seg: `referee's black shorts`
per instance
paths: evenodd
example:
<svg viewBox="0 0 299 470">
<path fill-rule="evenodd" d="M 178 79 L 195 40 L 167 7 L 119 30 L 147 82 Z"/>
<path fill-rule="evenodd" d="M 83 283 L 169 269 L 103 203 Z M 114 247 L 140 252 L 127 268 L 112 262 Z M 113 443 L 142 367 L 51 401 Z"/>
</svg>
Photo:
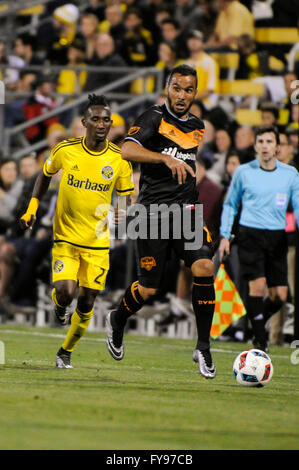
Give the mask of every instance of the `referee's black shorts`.
<svg viewBox="0 0 299 470">
<path fill-rule="evenodd" d="M 287 254 L 288 250 L 287 237 L 284 230 L 269 230 L 246 227 L 240 225 L 237 240 L 238 246 L 239 260 L 245 280 L 251 281 L 261 277 L 266 277 L 268 287 L 283 286 L 288 286 Z"/>
</svg>

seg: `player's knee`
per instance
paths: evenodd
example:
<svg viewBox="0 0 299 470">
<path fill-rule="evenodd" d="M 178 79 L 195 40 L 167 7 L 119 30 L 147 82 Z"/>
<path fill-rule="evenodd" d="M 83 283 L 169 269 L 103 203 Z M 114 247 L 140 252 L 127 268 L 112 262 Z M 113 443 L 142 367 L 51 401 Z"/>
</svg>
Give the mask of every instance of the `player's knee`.
<svg viewBox="0 0 299 470">
<path fill-rule="evenodd" d="M 144 300 L 148 300 L 151 297 L 157 294 L 157 289 L 155 288 L 150 288 L 142 286 L 139 283 L 138 289 L 140 294 Z"/>
<path fill-rule="evenodd" d="M 2 244 L 0 248 L 0 260 L 8 264 L 13 264 L 15 259 L 16 254 L 16 250 L 13 244 L 9 243 L 10 242 L 6 242 Z"/>
<path fill-rule="evenodd" d="M 55 288 L 56 292 L 56 297 L 58 304 L 62 306 L 66 306 L 70 305 L 74 297 L 74 294 L 72 290 L 65 286 L 61 286 L 63 287 L 57 287 Z"/>
<path fill-rule="evenodd" d="M 262 297 L 265 295 L 267 286 L 265 278 L 260 278 L 249 282 L 249 293 L 251 296 L 255 296 Z"/>
<path fill-rule="evenodd" d="M 87 296 L 89 297 L 83 296 L 79 296 L 78 299 L 78 308 L 80 312 L 85 313 L 89 312 L 93 309 L 95 298 L 95 296 Z"/>
<path fill-rule="evenodd" d="M 214 265 L 211 259 L 199 259 L 192 264 L 191 269 L 193 276 L 198 277 L 209 277 L 214 275 Z"/>
</svg>

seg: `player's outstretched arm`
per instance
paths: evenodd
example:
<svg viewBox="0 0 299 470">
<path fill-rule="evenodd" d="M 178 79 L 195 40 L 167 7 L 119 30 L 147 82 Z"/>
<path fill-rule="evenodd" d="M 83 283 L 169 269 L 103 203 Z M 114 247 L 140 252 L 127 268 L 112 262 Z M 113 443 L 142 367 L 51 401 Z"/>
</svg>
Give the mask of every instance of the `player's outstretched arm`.
<svg viewBox="0 0 299 470">
<path fill-rule="evenodd" d="M 133 161 L 141 163 L 155 163 L 153 164 L 164 163 L 171 170 L 173 177 L 178 179 L 179 184 L 184 183 L 187 177 L 187 173 L 191 173 L 191 176 L 195 177 L 195 174 L 193 170 L 188 164 L 183 161 L 161 153 L 151 151 L 133 141 L 126 141 L 122 146 L 121 155 L 124 160 Z"/>
<path fill-rule="evenodd" d="M 36 215 L 39 205 L 40 201 L 44 195 L 47 191 L 52 177 L 47 177 L 41 172 L 37 178 L 35 184 L 30 202 L 29 203 L 26 213 L 20 218 L 20 225 L 24 230 L 29 228 L 31 231 L 36 220 Z"/>
</svg>

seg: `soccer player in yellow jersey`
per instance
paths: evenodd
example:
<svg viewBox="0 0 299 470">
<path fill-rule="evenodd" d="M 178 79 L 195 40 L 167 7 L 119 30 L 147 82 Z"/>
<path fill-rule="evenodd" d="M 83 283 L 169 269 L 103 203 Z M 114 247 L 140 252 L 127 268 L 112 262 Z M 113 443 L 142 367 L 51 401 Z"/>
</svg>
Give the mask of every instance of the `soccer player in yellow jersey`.
<svg viewBox="0 0 299 470">
<path fill-rule="evenodd" d="M 67 323 L 67 308 L 75 297 L 77 285 L 79 285 L 77 307 L 71 318 L 71 325 L 64 341 L 56 356 L 56 366 L 60 368 L 71 368 L 71 354 L 88 327 L 93 311 L 94 302 L 99 290 L 104 290 L 109 264 L 109 230 L 106 216 L 111 203 L 114 187 L 118 196 L 128 196 L 134 192 L 132 169 L 131 164 L 121 158 L 120 149 L 106 139 L 112 123 L 110 109 L 105 96 L 89 95 L 89 101 L 86 107 L 82 121 L 86 131 L 86 137 L 65 140 L 54 147 L 41 172 L 37 179 L 28 208 L 20 221 L 22 227 L 31 229 L 36 219 L 36 213 L 41 199 L 48 189 L 52 176 L 61 170 L 61 179 L 57 202 L 53 231 L 54 242 L 52 253 L 52 275 L 54 287 L 52 294 L 56 317 L 63 326 Z"/>
</svg>

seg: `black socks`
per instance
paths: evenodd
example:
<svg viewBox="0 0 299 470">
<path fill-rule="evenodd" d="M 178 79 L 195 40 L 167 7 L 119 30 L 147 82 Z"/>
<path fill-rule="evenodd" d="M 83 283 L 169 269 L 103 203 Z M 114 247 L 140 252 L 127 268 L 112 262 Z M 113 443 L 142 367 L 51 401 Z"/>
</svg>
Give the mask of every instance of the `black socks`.
<svg viewBox="0 0 299 470">
<path fill-rule="evenodd" d="M 210 343 L 209 341 L 215 306 L 215 297 L 214 280 L 213 275 L 209 277 L 194 277 L 193 281 L 192 296 L 192 303 L 195 315 L 198 335 L 198 339 L 196 348 L 201 350 L 208 349 Z"/>
</svg>

